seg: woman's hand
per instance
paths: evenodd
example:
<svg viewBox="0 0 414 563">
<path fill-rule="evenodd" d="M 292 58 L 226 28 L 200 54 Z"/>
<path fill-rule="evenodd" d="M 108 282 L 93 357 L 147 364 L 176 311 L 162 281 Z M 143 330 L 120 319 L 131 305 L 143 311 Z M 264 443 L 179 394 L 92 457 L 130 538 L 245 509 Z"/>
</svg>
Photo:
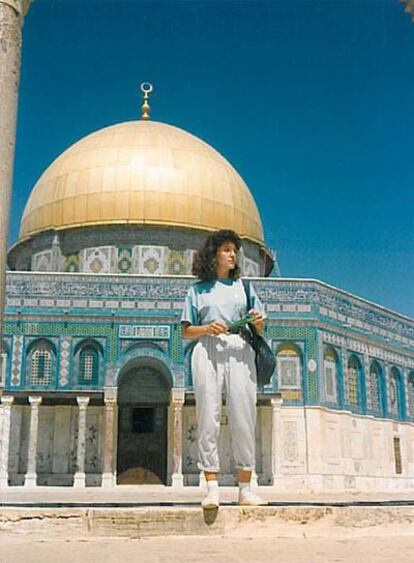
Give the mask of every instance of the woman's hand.
<svg viewBox="0 0 414 563">
<path fill-rule="evenodd" d="M 228 327 L 223 323 L 219 321 L 215 321 L 205 326 L 206 326 L 206 334 L 209 336 L 216 336 L 220 334 L 226 333 L 228 331 Z"/>
<path fill-rule="evenodd" d="M 256 318 L 252 322 L 258 332 L 262 332 L 264 328 L 264 319 L 263 314 L 258 311 L 251 309 L 248 313 L 248 314 L 253 316 Z"/>
<path fill-rule="evenodd" d="M 219 321 L 215 321 L 211 323 L 206 325 L 192 325 L 188 323 L 183 323 L 182 333 L 183 339 L 193 339 L 195 340 L 205 336 L 216 336 L 220 334 L 228 332 L 228 327 L 223 323 Z"/>
</svg>

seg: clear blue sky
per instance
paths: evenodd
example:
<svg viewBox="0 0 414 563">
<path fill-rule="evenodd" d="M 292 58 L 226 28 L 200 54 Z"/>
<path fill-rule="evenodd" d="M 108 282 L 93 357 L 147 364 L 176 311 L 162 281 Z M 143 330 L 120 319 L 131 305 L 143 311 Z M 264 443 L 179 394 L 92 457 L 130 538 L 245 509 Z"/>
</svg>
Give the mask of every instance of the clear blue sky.
<svg viewBox="0 0 414 563">
<path fill-rule="evenodd" d="M 111 124 L 139 118 L 139 84 L 143 81 L 154 82 L 152 119 L 180 126 L 213 145 L 237 168 L 253 192 L 263 220 L 267 245 L 278 250 L 282 276 L 316 278 L 410 316 L 414 315 L 413 201 L 414 194 L 414 25 L 397 0 L 373 1 L 176 2 L 35 0 L 26 18 L 25 26 L 10 243 L 17 238 L 19 222 L 27 197 L 40 174 L 64 149 L 83 136 Z"/>
</svg>

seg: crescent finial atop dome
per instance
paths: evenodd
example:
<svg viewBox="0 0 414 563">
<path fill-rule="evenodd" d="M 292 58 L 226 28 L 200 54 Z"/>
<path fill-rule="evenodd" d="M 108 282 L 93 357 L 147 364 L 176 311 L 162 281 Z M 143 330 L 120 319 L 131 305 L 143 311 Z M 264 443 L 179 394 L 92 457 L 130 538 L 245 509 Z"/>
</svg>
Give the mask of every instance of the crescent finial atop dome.
<svg viewBox="0 0 414 563">
<path fill-rule="evenodd" d="M 153 90 L 153 85 L 150 83 L 145 82 L 141 84 L 140 88 L 144 95 L 143 98 L 143 104 L 141 109 L 142 115 L 143 116 L 141 116 L 143 120 L 149 120 L 150 118 L 150 109 L 151 109 L 148 101 L 149 97 L 149 95 Z"/>
</svg>

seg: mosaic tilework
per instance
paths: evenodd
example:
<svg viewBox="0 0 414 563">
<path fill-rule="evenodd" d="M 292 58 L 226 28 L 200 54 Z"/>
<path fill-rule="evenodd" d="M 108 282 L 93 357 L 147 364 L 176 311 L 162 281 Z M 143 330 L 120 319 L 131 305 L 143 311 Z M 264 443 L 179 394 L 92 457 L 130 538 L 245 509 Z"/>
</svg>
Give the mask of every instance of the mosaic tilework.
<svg viewBox="0 0 414 563">
<path fill-rule="evenodd" d="M 143 274 L 156 275 L 160 275 L 165 273 L 165 255 L 167 250 L 166 247 L 156 246 L 140 246 L 138 249 L 138 266 L 137 271 Z"/>
<path fill-rule="evenodd" d="M 62 336 L 60 345 L 59 372 L 59 385 L 64 388 L 69 382 L 69 368 L 70 364 L 71 342 L 71 336 Z"/>
<path fill-rule="evenodd" d="M 186 251 L 170 250 L 168 258 L 168 266 L 167 273 L 173 275 L 183 275 L 187 274 L 187 258 L 185 252 Z"/>
<path fill-rule="evenodd" d="M 183 358 L 183 348 L 182 329 L 181 324 L 177 324 L 173 326 L 172 335 L 171 352 L 173 360 L 177 362 L 182 362 Z"/>
<path fill-rule="evenodd" d="M 22 366 L 23 352 L 23 336 L 13 336 L 13 355 L 11 375 L 11 382 L 14 387 L 20 385 L 21 379 Z"/>
<path fill-rule="evenodd" d="M 266 304 L 270 313 L 277 318 L 279 313 L 291 314 L 311 312 L 321 314 L 319 305 L 328 302 L 332 306 L 349 314 L 338 314 L 334 322 L 342 327 L 346 323 L 372 335 L 397 341 L 404 345 L 414 345 L 414 323 L 403 320 L 395 314 L 381 309 L 328 287 L 320 282 L 313 282 L 306 280 L 294 281 L 273 278 L 255 280 L 255 287 L 259 295 Z M 84 307 L 88 308 L 88 300 L 110 299 L 137 298 L 178 301 L 183 300 L 192 280 L 180 278 L 172 278 L 157 280 L 149 278 L 126 278 L 114 275 L 99 279 L 94 276 L 84 274 L 71 278 L 70 274 L 48 274 L 44 277 L 40 274 L 11 272 L 7 277 L 7 292 L 8 300 L 46 298 L 52 300 L 64 295 L 72 299 L 81 295 L 87 296 Z M 159 273 L 161 254 L 156 252 L 155 259 L 159 266 L 152 264 L 151 269 Z M 141 247 L 151 249 L 164 247 Z M 41 306 L 38 301 L 34 306 Z M 286 308 L 288 304 L 292 309 Z"/>
<path fill-rule="evenodd" d="M 404 355 L 389 351 L 374 345 L 367 344 L 366 342 L 356 340 L 353 338 L 347 337 L 322 330 L 321 333 L 325 342 L 338 346 L 344 347 L 350 350 L 364 354 L 367 354 L 371 357 L 377 358 L 386 361 L 409 367 L 412 366 L 414 369 L 414 359 Z"/>
<path fill-rule="evenodd" d="M 132 248 L 118 248 L 117 251 L 118 254 L 117 259 L 117 269 L 119 273 L 133 273 L 133 252 Z"/>
<path fill-rule="evenodd" d="M 74 253 L 63 257 L 63 268 L 64 272 L 79 272 L 79 253 Z"/>
<path fill-rule="evenodd" d="M 102 273 L 110 273 L 112 270 L 112 256 L 115 250 L 114 247 L 106 246 L 107 247 L 88 248 L 81 251 L 81 259 L 82 271 L 95 274 Z"/>
<path fill-rule="evenodd" d="M 46 250 L 32 255 L 31 262 L 31 266 L 33 271 L 39 271 L 47 272 L 52 270 L 52 250 Z"/>
<path fill-rule="evenodd" d="M 192 272 L 192 267 L 195 255 L 196 255 L 197 251 L 193 249 L 188 249 L 186 252 L 186 269 L 188 274 L 191 274 Z"/>
<path fill-rule="evenodd" d="M 308 359 L 317 358 L 317 345 L 314 329 L 308 327 L 296 326 L 278 326 L 270 325 L 266 327 L 265 338 L 273 340 L 288 340 L 293 342 L 298 345 L 301 341 L 305 342 L 305 347 L 303 351 L 303 365 L 307 366 Z M 318 371 L 311 372 L 304 368 L 303 376 L 305 387 L 305 391 L 308 403 L 316 403 L 319 399 L 319 378 Z"/>
</svg>

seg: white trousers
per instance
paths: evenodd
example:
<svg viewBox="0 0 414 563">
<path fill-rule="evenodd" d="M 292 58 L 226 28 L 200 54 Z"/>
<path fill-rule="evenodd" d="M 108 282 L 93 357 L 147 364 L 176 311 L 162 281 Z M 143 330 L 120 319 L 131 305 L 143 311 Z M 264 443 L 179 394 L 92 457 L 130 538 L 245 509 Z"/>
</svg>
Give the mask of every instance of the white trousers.
<svg viewBox="0 0 414 563">
<path fill-rule="evenodd" d="M 194 347 L 192 355 L 192 369 L 196 403 L 196 411 L 198 430 L 199 470 L 219 472 L 220 468 L 218 451 L 222 398 L 222 392 L 226 393 L 226 403 L 228 407 L 229 424 L 236 469 L 254 470 L 255 466 L 256 387 L 255 353 L 249 344 L 237 334 L 223 334 L 216 337 L 212 336 L 202 337 Z"/>
</svg>

